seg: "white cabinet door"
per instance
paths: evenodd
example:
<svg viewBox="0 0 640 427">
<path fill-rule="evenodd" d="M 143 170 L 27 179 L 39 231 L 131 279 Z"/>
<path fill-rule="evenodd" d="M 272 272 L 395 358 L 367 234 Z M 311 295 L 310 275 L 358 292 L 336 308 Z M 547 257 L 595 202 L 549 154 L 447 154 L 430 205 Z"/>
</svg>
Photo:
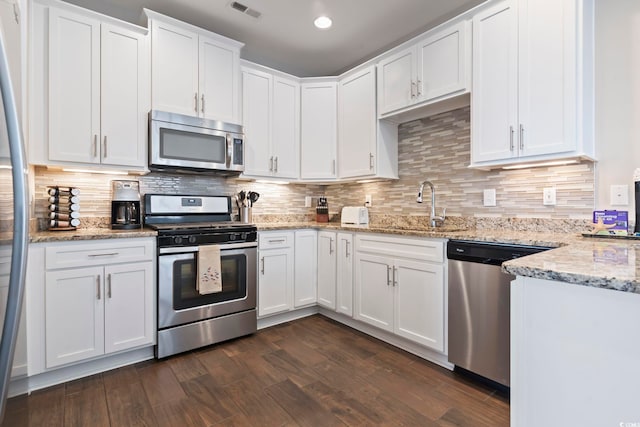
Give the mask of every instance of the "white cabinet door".
<svg viewBox="0 0 640 427">
<path fill-rule="evenodd" d="M 441 352 L 444 350 L 444 267 L 440 264 L 435 264 L 397 259 L 394 263 L 393 279 L 396 293 L 395 300 L 395 333 L 399 335 Z"/>
<path fill-rule="evenodd" d="M 104 307 L 105 329 L 104 336 L 106 353 L 119 351 L 147 344 L 152 344 L 154 337 L 154 286 L 152 262 L 147 262 L 109 266 L 105 266 L 105 284 Z"/>
<path fill-rule="evenodd" d="M 316 303 L 317 297 L 317 233 L 313 230 L 295 231 L 295 268 L 294 291 L 294 307 L 299 307 Z"/>
<path fill-rule="evenodd" d="M 273 170 L 273 157 L 270 146 L 271 120 L 272 76 L 264 72 L 243 67 L 242 75 L 243 81 L 243 123 L 245 134 L 245 175 L 270 176 Z"/>
<path fill-rule="evenodd" d="M 152 20 L 151 32 L 152 36 L 152 101 L 153 109 L 171 112 L 193 116 L 199 114 L 198 83 L 198 36 L 195 32 L 157 20 Z"/>
<path fill-rule="evenodd" d="M 363 253 L 357 253 L 355 260 L 355 309 L 354 318 L 388 331 L 393 332 L 394 310 L 393 300 L 394 296 L 394 288 L 391 283 L 391 266 L 385 257 Z"/>
<path fill-rule="evenodd" d="M 517 14 L 515 1 L 508 0 L 483 11 L 474 17 L 473 24 L 473 82 L 472 113 L 472 163 L 513 158 L 518 155 L 517 144 L 518 122 L 517 113 L 518 91 L 517 72 L 518 62 L 517 29 Z M 553 64 L 540 64 L 540 66 L 552 66 Z"/>
<path fill-rule="evenodd" d="M 199 35 L 199 75 L 200 117 L 232 123 L 240 123 L 239 112 L 239 80 L 240 76 L 239 63 L 239 54 L 236 50 L 223 45 L 210 38 Z"/>
<path fill-rule="evenodd" d="M 406 107 L 414 101 L 417 91 L 415 79 L 415 64 L 416 60 L 414 46 L 397 53 L 379 62 L 378 67 L 379 83 L 378 100 L 379 113 L 383 114 Z"/>
<path fill-rule="evenodd" d="M 371 66 L 361 71 L 342 79 L 339 83 L 338 104 L 339 178 L 370 176 L 376 174 L 375 161 L 377 141 L 376 136 L 377 131 L 376 104 L 376 81 L 375 66 Z"/>
<path fill-rule="evenodd" d="M 295 81 L 274 76 L 273 83 L 272 124 L 271 144 L 274 161 L 273 169 L 275 176 L 286 178 L 298 178 L 299 174 L 300 130 L 300 85 Z"/>
<path fill-rule="evenodd" d="M 318 304 L 336 311 L 336 264 L 337 260 L 336 249 L 337 241 L 335 232 L 329 232 L 323 231 L 318 233 Z"/>
<path fill-rule="evenodd" d="M 101 32 L 101 159 L 103 164 L 145 167 L 147 160 L 148 113 L 150 106 L 150 81 L 149 58 L 146 36 L 103 22 Z"/>
<path fill-rule="evenodd" d="M 305 83 L 301 85 L 301 179 L 334 179 L 336 175 L 337 103 L 337 85 L 334 81 L 325 83 Z"/>
<path fill-rule="evenodd" d="M 336 285 L 337 293 L 337 312 L 344 314 L 348 316 L 353 316 L 353 235 L 348 233 L 337 233 L 337 240 L 338 244 L 337 249 L 337 281 Z"/>
<path fill-rule="evenodd" d="M 261 316 L 278 313 L 290 310 L 293 305 L 293 295 L 292 295 L 294 275 L 294 270 L 293 249 L 289 248 L 285 249 L 274 249 L 260 252 L 260 271 L 258 281 L 258 315 Z"/>
<path fill-rule="evenodd" d="M 576 83 L 576 26 L 576 0 L 518 0 L 519 80 L 519 144 L 521 157 L 572 151 L 576 150 Z"/>
<path fill-rule="evenodd" d="M 46 339 L 46 367 L 50 368 L 74 362 L 104 354 L 104 284 L 103 267 L 91 267 L 47 272 L 45 278 L 45 317 Z"/>
<path fill-rule="evenodd" d="M 417 83 L 417 89 L 419 101 L 429 101 L 441 97 L 454 94 L 458 92 L 462 93 L 467 89 L 468 75 L 466 32 L 467 21 L 465 21 L 430 36 L 418 44 L 419 77 Z"/>
<path fill-rule="evenodd" d="M 99 141 L 100 135 L 100 21 L 54 8 L 49 9 L 49 106 L 49 160 L 91 163 L 100 163 Z"/>
</svg>

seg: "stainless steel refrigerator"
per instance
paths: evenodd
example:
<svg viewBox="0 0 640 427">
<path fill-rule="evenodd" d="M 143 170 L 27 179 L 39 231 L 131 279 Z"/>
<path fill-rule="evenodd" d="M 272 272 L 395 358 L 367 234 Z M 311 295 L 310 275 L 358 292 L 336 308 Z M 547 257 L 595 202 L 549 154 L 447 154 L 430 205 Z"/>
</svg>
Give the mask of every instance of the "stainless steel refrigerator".
<svg viewBox="0 0 640 427">
<path fill-rule="evenodd" d="M 0 108 L 0 183 L 3 195 L 0 201 L 0 251 L 3 255 L 2 259 L 10 259 L 9 265 L 0 265 L 0 280 L 8 279 L 7 289 L 6 306 L 0 307 L 0 314 L 4 313 L 4 318 L 0 346 L 0 424 L 4 418 L 5 408 L 22 305 L 25 283 L 28 237 L 28 209 L 27 164 L 14 88 L 20 85 L 12 85 L 10 69 L 20 70 L 20 63 L 10 67 L 5 41 L 10 38 L 12 53 L 20 52 L 20 46 L 16 48 L 13 37 L 19 29 L 19 12 L 15 4 L 11 4 L 12 9 L 8 19 L 15 20 L 15 25 L 11 24 L 12 28 L 2 25 L 0 33 L 0 89 L 2 101 Z M 12 76 L 19 81 L 20 74 Z M 3 8 L 2 22 L 6 18 Z M 11 31 L 11 37 L 7 37 L 7 31 Z"/>
</svg>

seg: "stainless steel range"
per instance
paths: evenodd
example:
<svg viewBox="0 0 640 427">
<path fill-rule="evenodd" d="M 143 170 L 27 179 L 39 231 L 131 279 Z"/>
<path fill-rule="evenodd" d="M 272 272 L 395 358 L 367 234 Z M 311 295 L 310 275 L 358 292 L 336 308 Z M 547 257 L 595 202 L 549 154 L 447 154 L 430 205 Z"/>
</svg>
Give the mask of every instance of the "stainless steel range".
<svg viewBox="0 0 640 427">
<path fill-rule="evenodd" d="M 161 358 L 218 342 L 253 333 L 257 328 L 256 305 L 257 259 L 257 228 L 251 224 L 243 224 L 231 221 L 231 198 L 226 196 L 165 195 L 147 194 L 145 198 L 145 224 L 158 231 L 158 269 L 157 274 L 158 290 L 158 333 L 156 357 Z M 198 267 L 213 262 L 218 288 L 211 290 L 203 291 L 202 280 Z M 213 260 L 202 257 L 205 252 L 209 258 L 213 248 Z"/>
</svg>

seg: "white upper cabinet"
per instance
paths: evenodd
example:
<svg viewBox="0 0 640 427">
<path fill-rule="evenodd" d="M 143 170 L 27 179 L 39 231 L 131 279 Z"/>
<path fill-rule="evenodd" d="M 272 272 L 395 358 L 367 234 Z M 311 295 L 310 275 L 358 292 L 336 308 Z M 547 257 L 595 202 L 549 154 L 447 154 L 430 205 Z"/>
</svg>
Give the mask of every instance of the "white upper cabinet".
<svg viewBox="0 0 640 427">
<path fill-rule="evenodd" d="M 473 59 L 472 142 L 471 166 L 489 167 L 521 162 L 573 157 L 593 158 L 592 109 L 588 107 L 592 98 L 592 45 L 587 41 L 592 29 L 585 17 L 590 15 L 593 3 L 588 0 L 509 0 L 496 4 L 474 16 Z"/>
<path fill-rule="evenodd" d="M 150 106 L 150 86 L 149 47 L 145 29 L 77 8 L 50 7 L 34 2 L 31 45 L 33 56 L 33 70 L 31 74 L 30 133 L 30 162 L 36 164 L 71 165 L 79 163 L 143 171 L 146 167 L 147 137 L 147 116 Z"/>
<path fill-rule="evenodd" d="M 335 180 L 337 173 L 336 155 L 337 133 L 337 83 L 333 81 L 301 83 L 301 178 L 309 180 Z"/>
<path fill-rule="evenodd" d="M 378 120 L 376 113 L 376 67 L 372 65 L 361 70 L 341 76 L 338 86 L 338 150 L 339 178 L 397 178 L 397 125 L 392 123 Z"/>
<path fill-rule="evenodd" d="M 240 123 L 240 77 L 239 54 L 243 44 L 216 34 L 145 9 L 145 13 L 151 19 L 152 55 L 152 105 L 154 109 L 233 123 Z"/>
<path fill-rule="evenodd" d="M 379 81 L 378 86 L 378 104 L 380 117 L 388 117 L 411 108 L 428 104 L 468 92 L 470 79 L 469 63 L 470 41 L 468 22 L 464 21 L 439 30 L 427 33 L 425 37 L 410 46 L 383 59 L 378 64 Z"/>
<path fill-rule="evenodd" d="M 272 177 L 296 179 L 299 174 L 299 140 L 300 94 L 299 84 L 294 80 L 249 67 L 242 67 L 243 95 L 243 121 L 245 134 L 246 148 L 245 159 L 246 163 L 244 175 L 255 177 Z"/>
</svg>

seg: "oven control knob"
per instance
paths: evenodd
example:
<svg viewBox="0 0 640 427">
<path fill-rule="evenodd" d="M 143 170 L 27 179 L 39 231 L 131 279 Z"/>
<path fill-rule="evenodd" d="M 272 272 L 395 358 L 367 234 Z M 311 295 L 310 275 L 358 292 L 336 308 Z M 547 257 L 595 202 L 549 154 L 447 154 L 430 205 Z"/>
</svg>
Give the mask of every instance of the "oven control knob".
<svg viewBox="0 0 640 427">
<path fill-rule="evenodd" d="M 247 233 L 242 233 L 241 232 L 240 237 L 242 240 L 246 240 L 247 238 Z"/>
<path fill-rule="evenodd" d="M 181 244 L 182 244 L 183 240 L 184 239 L 180 236 L 175 236 L 173 240 L 174 244 L 178 245 Z"/>
<path fill-rule="evenodd" d="M 236 240 L 237 236 L 237 234 L 233 233 L 229 233 L 229 240 L 233 241 Z"/>
<path fill-rule="evenodd" d="M 191 244 L 195 244 L 197 240 L 196 236 L 189 236 L 188 238 L 188 242 Z"/>
</svg>

